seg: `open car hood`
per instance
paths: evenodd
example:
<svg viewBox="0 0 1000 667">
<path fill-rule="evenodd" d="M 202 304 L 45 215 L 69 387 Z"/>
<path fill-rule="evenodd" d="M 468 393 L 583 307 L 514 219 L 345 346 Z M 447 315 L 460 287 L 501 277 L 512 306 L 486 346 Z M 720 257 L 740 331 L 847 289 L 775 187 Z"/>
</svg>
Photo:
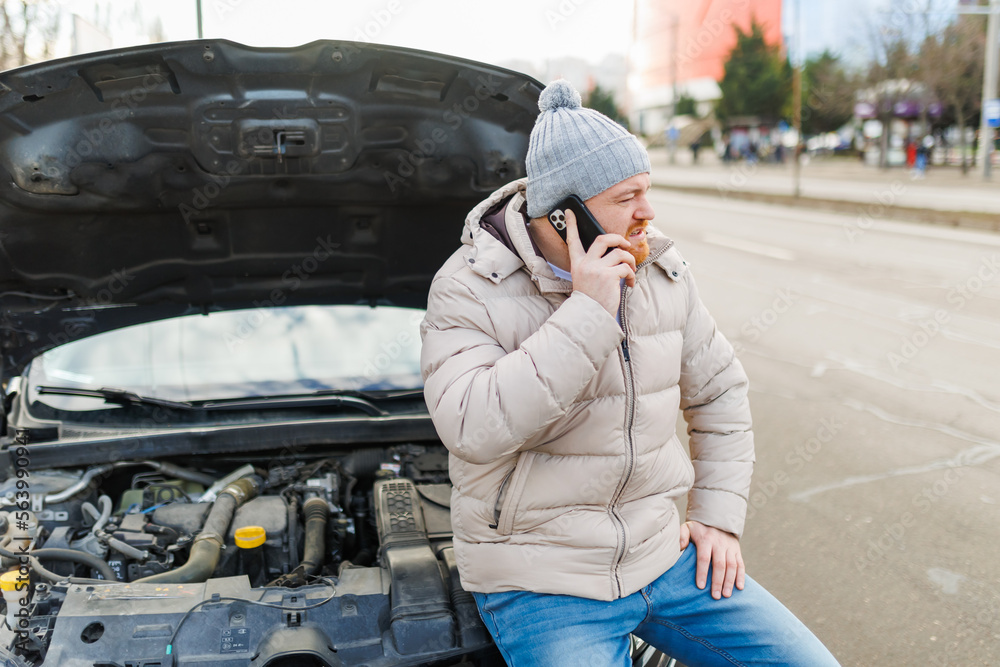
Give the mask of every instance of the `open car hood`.
<svg viewBox="0 0 1000 667">
<path fill-rule="evenodd" d="M 353 303 L 423 306 L 431 277 L 458 244 L 465 213 L 487 193 L 524 174 L 524 159 L 542 85 L 526 75 L 453 57 L 393 47 L 324 41 L 293 48 L 253 48 L 218 39 L 130 48 L 58 60 L 0 73 L 0 339 L 5 377 L 15 374 L 36 354 L 67 341 L 135 323 L 195 312 L 276 305 Z"/>
</svg>

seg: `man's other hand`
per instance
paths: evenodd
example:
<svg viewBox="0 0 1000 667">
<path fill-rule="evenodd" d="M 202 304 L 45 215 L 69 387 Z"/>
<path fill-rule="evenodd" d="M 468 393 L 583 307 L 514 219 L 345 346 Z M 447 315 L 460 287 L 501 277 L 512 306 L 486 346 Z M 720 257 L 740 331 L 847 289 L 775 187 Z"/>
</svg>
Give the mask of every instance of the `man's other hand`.
<svg viewBox="0 0 1000 667">
<path fill-rule="evenodd" d="M 625 249 L 631 247 L 629 242 L 623 236 L 616 234 L 605 234 L 597 237 L 589 249 L 584 251 L 579 235 L 574 213 L 569 210 L 565 211 L 567 226 L 567 243 L 569 251 L 572 280 L 574 291 L 579 291 L 589 296 L 599 303 L 614 317 L 617 313 L 620 301 L 620 280 L 624 278 L 626 285 L 634 287 L 636 265 L 634 256 Z"/>
<path fill-rule="evenodd" d="M 696 584 L 699 589 L 705 589 L 710 566 L 712 570 L 712 579 L 711 594 L 714 599 L 731 596 L 734 587 L 740 590 L 744 589 L 745 569 L 739 541 L 733 534 L 693 521 L 688 521 L 680 526 L 680 549 L 685 549 L 692 541 L 695 545 L 697 561 L 696 572 Z"/>
</svg>

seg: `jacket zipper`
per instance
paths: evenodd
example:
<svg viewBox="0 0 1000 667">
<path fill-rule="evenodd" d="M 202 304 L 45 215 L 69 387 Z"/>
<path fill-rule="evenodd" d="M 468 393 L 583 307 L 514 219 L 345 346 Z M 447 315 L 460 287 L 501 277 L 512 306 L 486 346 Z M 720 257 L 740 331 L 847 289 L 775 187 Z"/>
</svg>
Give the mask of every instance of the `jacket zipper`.
<svg viewBox="0 0 1000 667">
<path fill-rule="evenodd" d="M 616 590 L 616 598 L 622 597 L 622 583 L 620 569 L 627 548 L 624 518 L 618 512 L 618 503 L 629 481 L 634 468 L 635 458 L 635 445 L 633 435 L 635 416 L 635 386 L 630 354 L 628 345 L 629 335 L 627 316 L 627 288 L 623 281 L 621 288 L 620 311 L 622 328 L 625 335 L 621 345 L 626 387 L 626 412 L 625 437 L 627 446 L 625 472 L 611 501 L 610 509 L 617 526 L 621 546 L 616 556 L 613 568 Z M 636 270 L 652 262 L 671 247 L 672 242 L 655 255 L 648 257 Z"/>
<path fill-rule="evenodd" d="M 501 483 L 498 490 L 494 507 L 494 523 L 489 524 L 489 528 L 496 530 L 498 529 L 500 517 L 502 512 L 502 503 L 501 501 L 505 488 L 510 480 L 516 468 L 516 464 L 506 474 Z"/>
</svg>

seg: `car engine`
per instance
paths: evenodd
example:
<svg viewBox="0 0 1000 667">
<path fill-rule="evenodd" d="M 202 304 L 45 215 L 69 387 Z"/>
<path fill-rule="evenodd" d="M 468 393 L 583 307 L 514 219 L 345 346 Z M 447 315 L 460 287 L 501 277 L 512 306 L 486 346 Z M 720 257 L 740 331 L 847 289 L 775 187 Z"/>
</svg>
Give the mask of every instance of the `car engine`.
<svg viewBox="0 0 1000 667">
<path fill-rule="evenodd" d="M 408 444 L 364 449 L 304 460 L 277 453 L 269 462 L 231 456 L 177 460 L 118 461 L 79 469 L 30 470 L 30 487 L 15 475 L 0 484 L 0 560 L 6 572 L 0 579 L 7 621 L 0 625 L 0 661 L 10 666 L 109 667 L 167 667 L 173 665 L 278 666 L 503 665 L 481 620 L 471 594 L 461 589 L 452 544 L 447 454 L 442 447 Z"/>
</svg>

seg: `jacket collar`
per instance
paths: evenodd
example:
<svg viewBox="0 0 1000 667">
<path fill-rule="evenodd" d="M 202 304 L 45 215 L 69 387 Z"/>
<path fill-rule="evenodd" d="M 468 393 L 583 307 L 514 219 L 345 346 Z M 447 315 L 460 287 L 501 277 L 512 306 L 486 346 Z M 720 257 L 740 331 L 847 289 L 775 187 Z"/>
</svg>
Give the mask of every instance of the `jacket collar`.
<svg viewBox="0 0 1000 667">
<path fill-rule="evenodd" d="M 525 269 L 543 292 L 572 292 L 572 283 L 557 278 L 544 258 L 535 251 L 527 226 L 528 221 L 521 211 L 525 202 L 526 179 L 519 179 L 500 188 L 473 209 L 466 218 L 462 239 L 463 243 L 471 247 L 466 257 L 467 264 L 473 272 L 497 284 L 518 270 Z M 509 246 L 482 227 L 481 221 L 494 208 L 505 200 L 509 200 L 504 208 L 503 219 L 510 242 Z"/>
</svg>

